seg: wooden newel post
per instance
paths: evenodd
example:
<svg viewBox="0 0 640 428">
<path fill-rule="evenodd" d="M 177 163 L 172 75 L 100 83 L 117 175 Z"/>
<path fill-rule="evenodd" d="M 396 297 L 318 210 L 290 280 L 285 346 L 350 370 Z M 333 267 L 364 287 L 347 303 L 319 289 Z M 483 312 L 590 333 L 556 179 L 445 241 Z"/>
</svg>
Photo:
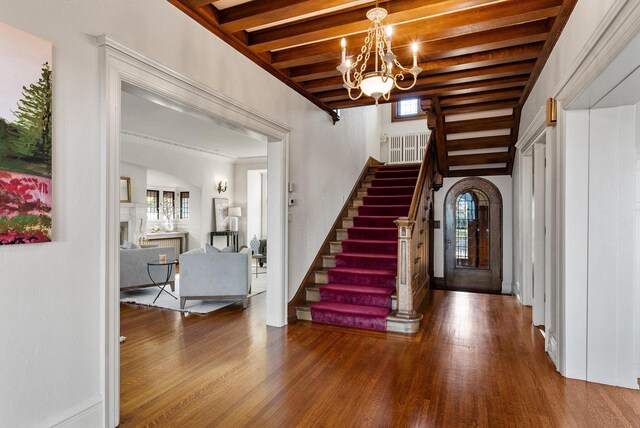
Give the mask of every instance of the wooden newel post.
<svg viewBox="0 0 640 428">
<path fill-rule="evenodd" d="M 413 269 L 414 265 L 412 251 L 412 233 L 415 222 L 406 217 L 402 217 L 394 221 L 398 228 L 398 260 L 396 286 L 397 300 L 397 305 L 396 316 L 402 318 L 416 318 L 417 315 L 414 309 L 413 300 L 414 289 L 413 278 L 414 274 Z"/>
</svg>

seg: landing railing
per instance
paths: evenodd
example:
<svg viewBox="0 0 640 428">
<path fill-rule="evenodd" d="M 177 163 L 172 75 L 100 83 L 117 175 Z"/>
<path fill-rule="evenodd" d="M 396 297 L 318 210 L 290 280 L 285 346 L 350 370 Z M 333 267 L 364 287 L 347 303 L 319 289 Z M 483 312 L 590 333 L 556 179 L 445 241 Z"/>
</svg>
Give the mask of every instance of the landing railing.
<svg viewBox="0 0 640 428">
<path fill-rule="evenodd" d="M 431 230 L 430 219 L 433 203 L 434 179 L 436 178 L 437 170 L 435 154 L 435 132 L 432 131 L 422 161 L 418 178 L 408 216 L 399 218 L 395 222 L 398 227 L 398 250 L 396 291 L 397 295 L 397 309 L 395 315 L 400 318 L 411 320 L 419 320 L 422 316 L 415 311 L 415 307 L 423 298 L 429 285 L 430 277 L 430 235 Z"/>
</svg>

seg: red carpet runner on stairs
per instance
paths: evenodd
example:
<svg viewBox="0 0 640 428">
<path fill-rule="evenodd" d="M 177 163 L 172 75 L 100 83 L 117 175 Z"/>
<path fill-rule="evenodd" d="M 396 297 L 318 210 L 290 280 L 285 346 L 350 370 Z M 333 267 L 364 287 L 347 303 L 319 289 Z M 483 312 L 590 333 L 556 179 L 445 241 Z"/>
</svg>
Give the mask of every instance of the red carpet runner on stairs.
<svg viewBox="0 0 640 428">
<path fill-rule="evenodd" d="M 397 270 L 397 227 L 394 222 L 398 217 L 404 217 L 408 214 L 419 171 L 419 165 L 411 166 L 396 166 L 391 165 L 381 167 L 375 172 L 375 176 L 363 199 L 363 205 L 358 208 L 358 215 L 353 218 L 353 227 L 348 229 L 348 239 L 342 241 L 342 253 L 336 254 L 336 267 L 328 270 L 329 283 L 319 287 L 321 301 L 311 305 L 311 315 L 314 322 L 385 331 L 386 327 L 386 318 L 391 311 L 392 295 L 395 290 Z"/>
</svg>

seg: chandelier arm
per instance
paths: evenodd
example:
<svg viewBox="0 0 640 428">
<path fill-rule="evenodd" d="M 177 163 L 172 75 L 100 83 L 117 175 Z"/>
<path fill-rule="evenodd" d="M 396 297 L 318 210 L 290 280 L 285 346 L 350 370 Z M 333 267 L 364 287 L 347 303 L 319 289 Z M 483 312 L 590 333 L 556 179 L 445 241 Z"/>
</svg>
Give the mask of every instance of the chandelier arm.
<svg viewBox="0 0 640 428">
<path fill-rule="evenodd" d="M 351 89 L 349 87 L 348 89 L 348 95 L 350 99 L 354 101 L 357 100 L 362 97 L 363 93 L 363 92 L 361 89 L 359 95 L 357 97 L 353 97 L 351 93 Z"/>
<path fill-rule="evenodd" d="M 394 86 L 398 89 L 404 91 L 411 89 L 416 85 L 417 81 L 417 74 L 414 74 L 413 77 L 413 81 L 410 86 L 406 87 L 399 86 L 397 80 L 398 79 L 394 79 Z M 404 75 L 400 75 L 402 76 L 402 79 L 400 80 L 404 80 Z"/>
</svg>

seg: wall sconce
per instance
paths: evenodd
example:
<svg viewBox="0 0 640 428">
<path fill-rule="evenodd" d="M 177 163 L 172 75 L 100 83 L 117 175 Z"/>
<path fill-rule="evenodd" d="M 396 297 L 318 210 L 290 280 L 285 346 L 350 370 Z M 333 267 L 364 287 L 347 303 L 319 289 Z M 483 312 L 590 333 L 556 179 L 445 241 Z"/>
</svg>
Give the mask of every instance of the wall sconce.
<svg viewBox="0 0 640 428">
<path fill-rule="evenodd" d="M 221 193 L 226 192 L 227 188 L 227 181 L 225 180 L 219 181 L 217 189 L 219 193 Z"/>
</svg>

